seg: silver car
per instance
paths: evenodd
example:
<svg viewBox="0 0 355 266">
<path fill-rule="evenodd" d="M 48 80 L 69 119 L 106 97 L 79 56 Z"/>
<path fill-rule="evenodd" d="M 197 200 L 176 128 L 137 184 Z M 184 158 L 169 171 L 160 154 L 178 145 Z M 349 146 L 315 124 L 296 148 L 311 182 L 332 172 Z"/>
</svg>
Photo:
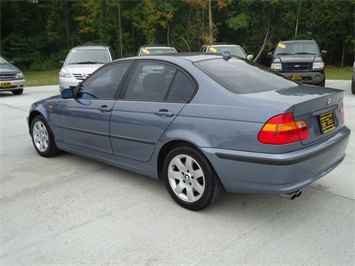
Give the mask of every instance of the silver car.
<svg viewBox="0 0 355 266">
<path fill-rule="evenodd" d="M 345 126 L 343 101 L 344 91 L 330 88 L 321 88 L 300 84 L 251 61 L 227 55 L 200 55 L 139 56 L 117 60 L 102 67 L 75 89 L 64 89 L 60 95 L 36 102 L 31 106 L 28 119 L 29 132 L 34 146 L 39 155 L 49 157 L 56 155 L 62 150 L 84 156 L 151 177 L 163 180 L 170 195 L 179 205 L 192 210 L 201 210 L 216 200 L 222 191 L 241 193 L 287 194 L 291 199 L 301 195 L 301 189 L 330 172 L 344 159 L 350 133 L 349 128 Z"/>
<path fill-rule="evenodd" d="M 166 54 L 177 53 L 177 52 L 176 48 L 168 46 L 158 45 L 146 45 L 140 47 L 137 52 L 137 56 L 152 55 Z"/>
<path fill-rule="evenodd" d="M 14 66 L 12 62 L 7 60 L 0 56 L 0 92 L 5 91 L 11 91 L 13 94 L 18 95 L 23 93 L 23 90 L 25 85 L 25 81 L 23 73 L 15 66 Z"/>
<path fill-rule="evenodd" d="M 84 46 L 78 46 L 71 49 L 66 58 L 65 61 L 60 61 L 62 67 L 59 73 L 59 84 L 60 90 L 71 87 L 76 87 L 80 82 L 84 80 L 90 75 L 97 69 L 103 65 L 114 60 L 115 56 L 111 48 L 107 46 L 93 45 L 88 45 Z"/>
</svg>

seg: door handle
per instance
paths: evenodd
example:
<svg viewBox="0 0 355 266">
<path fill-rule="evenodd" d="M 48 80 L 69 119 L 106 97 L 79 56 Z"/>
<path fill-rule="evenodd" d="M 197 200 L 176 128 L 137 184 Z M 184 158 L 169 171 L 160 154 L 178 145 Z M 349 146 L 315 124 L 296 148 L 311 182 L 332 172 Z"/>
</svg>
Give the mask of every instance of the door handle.
<svg viewBox="0 0 355 266">
<path fill-rule="evenodd" d="M 174 113 L 169 111 L 166 109 L 162 109 L 157 112 L 154 112 L 155 115 L 160 116 L 171 117 L 175 114 Z"/>
<path fill-rule="evenodd" d="M 98 109 L 101 113 L 110 112 L 111 110 L 111 108 L 107 107 L 109 106 L 104 105 L 98 108 Z"/>
</svg>

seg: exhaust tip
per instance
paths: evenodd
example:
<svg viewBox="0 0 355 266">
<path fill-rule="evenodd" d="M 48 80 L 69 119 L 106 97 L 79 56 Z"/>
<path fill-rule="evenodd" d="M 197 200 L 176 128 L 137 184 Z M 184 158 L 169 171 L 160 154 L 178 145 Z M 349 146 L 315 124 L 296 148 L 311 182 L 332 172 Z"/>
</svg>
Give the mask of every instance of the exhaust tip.
<svg viewBox="0 0 355 266">
<path fill-rule="evenodd" d="M 293 200 L 298 197 L 302 194 L 302 191 L 300 190 L 290 193 L 284 194 L 281 194 L 281 195 L 290 199 L 291 200 Z"/>
<path fill-rule="evenodd" d="M 297 193 L 293 193 L 291 197 L 290 196 L 290 200 L 294 200 L 297 196 Z"/>
<path fill-rule="evenodd" d="M 302 193 L 302 192 L 303 191 L 299 190 L 296 195 L 298 197 L 300 197 Z"/>
</svg>

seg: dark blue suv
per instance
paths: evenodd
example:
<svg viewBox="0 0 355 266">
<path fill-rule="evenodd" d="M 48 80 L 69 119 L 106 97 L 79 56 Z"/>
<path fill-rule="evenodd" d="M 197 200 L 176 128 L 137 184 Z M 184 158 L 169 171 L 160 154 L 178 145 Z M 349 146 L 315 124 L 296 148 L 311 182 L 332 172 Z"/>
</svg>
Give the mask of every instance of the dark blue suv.
<svg viewBox="0 0 355 266">
<path fill-rule="evenodd" d="M 299 82 L 321 86 L 325 86 L 325 65 L 322 58 L 328 52 L 324 50 L 320 50 L 317 44 L 314 40 L 290 40 L 288 41 L 280 41 L 273 52 L 268 53 L 268 57 L 272 58 L 271 65 L 271 69 L 276 71 L 294 80 Z"/>
</svg>

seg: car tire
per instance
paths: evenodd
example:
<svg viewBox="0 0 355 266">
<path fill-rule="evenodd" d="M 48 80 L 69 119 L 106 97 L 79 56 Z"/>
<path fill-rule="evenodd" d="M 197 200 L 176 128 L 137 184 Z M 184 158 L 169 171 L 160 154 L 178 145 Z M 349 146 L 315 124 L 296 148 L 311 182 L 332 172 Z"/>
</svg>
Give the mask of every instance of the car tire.
<svg viewBox="0 0 355 266">
<path fill-rule="evenodd" d="M 52 157 L 60 153 L 60 151 L 57 147 L 55 143 L 53 134 L 50 128 L 47 123 L 43 117 L 38 115 L 32 120 L 30 129 L 30 133 L 33 144 L 38 154 L 44 157 Z"/>
<path fill-rule="evenodd" d="M 198 150 L 186 145 L 181 146 L 177 146 L 168 153 L 164 162 L 163 171 L 163 179 L 166 187 L 170 195 L 174 200 L 177 203 L 184 208 L 195 211 L 201 210 L 207 207 L 218 199 L 222 191 L 223 187 L 219 179 L 208 160 Z"/>
<path fill-rule="evenodd" d="M 17 89 L 19 90 L 14 90 L 11 92 L 15 95 L 19 95 L 23 93 L 23 89 Z"/>
<path fill-rule="evenodd" d="M 352 79 L 351 86 L 352 95 L 353 94 L 355 94 L 355 83 L 354 79 Z"/>
<path fill-rule="evenodd" d="M 324 79 L 323 81 L 315 85 L 319 86 L 324 87 L 325 87 L 325 84 L 326 80 Z"/>
</svg>

